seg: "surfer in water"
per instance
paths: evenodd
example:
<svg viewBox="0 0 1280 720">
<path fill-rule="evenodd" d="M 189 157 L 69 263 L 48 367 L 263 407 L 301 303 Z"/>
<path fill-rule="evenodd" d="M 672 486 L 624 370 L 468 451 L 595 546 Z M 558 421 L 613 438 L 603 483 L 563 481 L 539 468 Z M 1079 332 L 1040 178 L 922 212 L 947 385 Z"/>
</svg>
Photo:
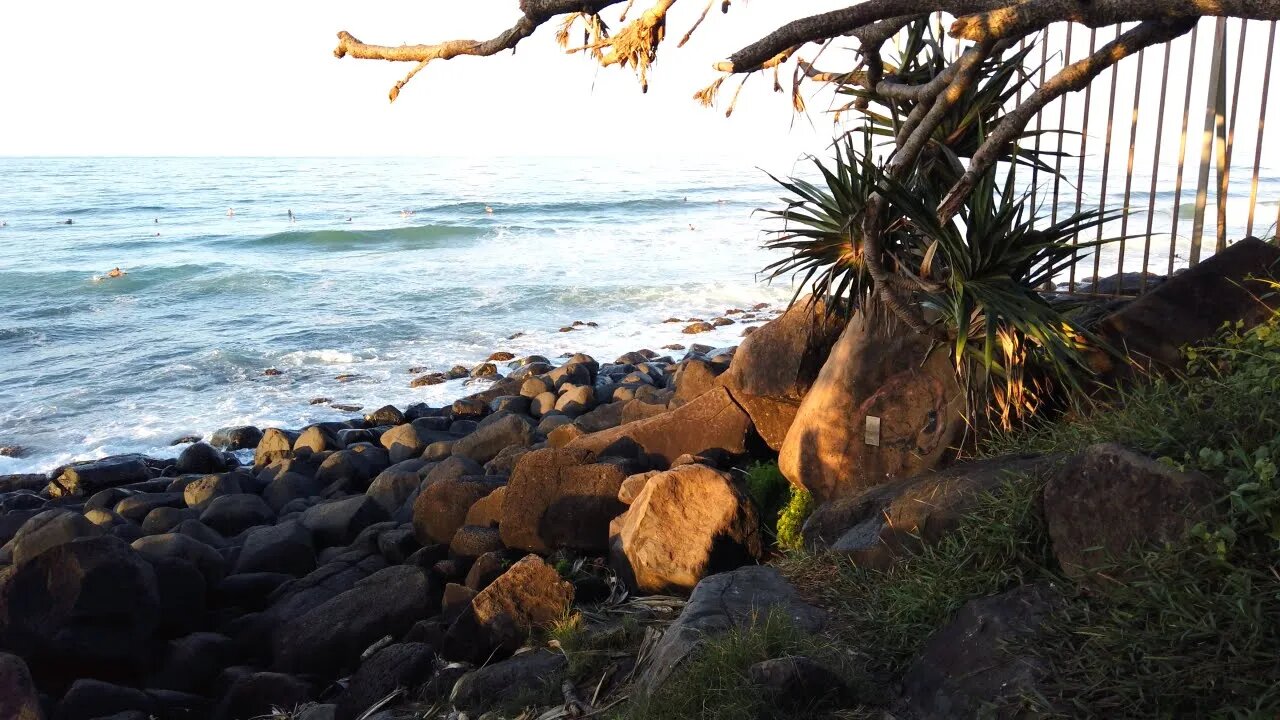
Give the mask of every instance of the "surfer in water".
<svg viewBox="0 0 1280 720">
<path fill-rule="evenodd" d="M 106 277 L 111 278 L 119 278 L 123 276 L 128 274 L 127 272 L 122 270 L 118 267 L 116 267 L 108 272 Z"/>
<path fill-rule="evenodd" d="M 287 213 L 288 219 L 291 223 L 295 222 L 295 217 L 291 209 L 288 209 Z"/>
<path fill-rule="evenodd" d="M 74 220 L 70 219 L 66 219 L 66 220 L 59 223 L 60 224 L 68 225 L 72 225 Z"/>
<path fill-rule="evenodd" d="M 494 212 L 493 208 L 490 206 L 486 205 L 484 211 L 488 214 L 493 214 Z"/>
</svg>

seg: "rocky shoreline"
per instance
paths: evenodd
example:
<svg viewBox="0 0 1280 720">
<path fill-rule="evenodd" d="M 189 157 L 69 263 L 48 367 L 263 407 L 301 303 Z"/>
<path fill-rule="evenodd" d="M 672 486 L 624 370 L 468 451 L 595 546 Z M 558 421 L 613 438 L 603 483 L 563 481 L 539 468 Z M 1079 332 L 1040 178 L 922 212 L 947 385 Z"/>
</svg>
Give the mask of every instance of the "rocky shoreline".
<svg viewBox="0 0 1280 720">
<path fill-rule="evenodd" d="M 642 348 L 605 363 L 582 353 L 556 359 L 498 351 L 476 367 L 421 372 L 411 382 L 416 386 L 464 378 L 482 388 L 443 407 L 389 405 L 353 419 L 293 428 L 226 427 L 185 448 L 175 460 L 127 455 L 71 464 L 46 474 L 0 476 L 0 649 L 0 695 L 16 698 L 25 718 L 246 718 L 311 703 L 311 718 L 354 718 L 397 686 L 414 687 L 413 701 L 436 699 L 476 712 L 510 699 L 513 691 L 535 689 L 565 658 L 546 652 L 512 654 L 573 609 L 636 592 L 686 596 L 703 576 L 757 562 L 764 552 L 756 513 L 733 470 L 773 452 L 727 386 L 739 347 L 716 348 L 691 342 L 664 347 L 678 356 Z M 707 320 L 674 318 L 689 336 L 740 322 L 779 343 L 794 343 L 811 315 L 800 310 L 782 315 L 761 305 Z"/>
<path fill-rule="evenodd" d="M 294 428 L 226 427 L 166 460 L 130 455 L 72 464 L 49 474 L 0 477 L 0 716 L 62 720 L 243 719 L 272 715 L 310 720 L 585 718 L 659 694 L 707 638 L 779 618 L 797 633 L 817 633 L 827 620 L 773 567 L 768 506 L 749 484 L 763 459 L 815 504 L 800 534 L 806 549 L 833 552 L 862 569 L 888 569 L 955 530 L 980 497 L 1023 491 L 1048 530 L 1045 551 L 1063 577 L 1087 581 L 1092 559 L 1183 536 L 1214 496 L 1209 480 L 1106 443 L 1071 449 L 1072 458 L 1016 455 L 948 467 L 967 427 L 949 355 L 916 334 L 885 335 L 816 303 L 799 302 L 727 349 L 694 344 L 679 358 L 643 348 L 604 362 L 580 352 L 565 358 L 495 354 L 466 374 L 483 388 L 443 406 L 382 407 L 361 417 Z M 1009 654 L 1008 641 L 1031 635 L 1063 600 L 1058 589 L 1027 582 L 973 596 L 928 638 L 901 677 L 879 680 L 872 702 L 919 719 L 967 716 L 1039 692 L 1033 661 Z M 1181 348 L 1214 337 L 1226 321 L 1243 328 L 1271 319 L 1274 308 L 1256 301 L 1265 285 L 1251 278 L 1280 264 L 1280 250 L 1252 239 L 1240 243 L 1132 301 L 1107 304 L 1096 332 L 1126 341 L 1132 361 L 1176 369 Z M 830 669 L 805 657 L 767 654 L 745 671 L 779 708 L 851 692 Z M 1098 355 L 1097 376 L 1121 382 L 1134 366 Z M 589 641 L 603 658 L 585 676 L 575 644 Z"/>
</svg>

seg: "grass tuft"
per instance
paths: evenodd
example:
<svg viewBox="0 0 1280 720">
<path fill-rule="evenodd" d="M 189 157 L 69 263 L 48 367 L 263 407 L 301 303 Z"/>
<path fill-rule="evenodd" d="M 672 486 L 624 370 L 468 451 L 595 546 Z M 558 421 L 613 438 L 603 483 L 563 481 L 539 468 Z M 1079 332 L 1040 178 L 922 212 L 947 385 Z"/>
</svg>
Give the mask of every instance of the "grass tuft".
<svg viewBox="0 0 1280 720">
<path fill-rule="evenodd" d="M 685 661 L 664 685 L 652 695 L 634 699 L 622 717 L 631 720 L 658 718 L 665 720 L 740 720 L 744 718 L 763 720 L 836 717 L 832 713 L 838 710 L 832 696 L 814 698 L 807 704 L 781 706 L 750 681 L 748 670 L 754 664 L 771 658 L 806 656 L 841 674 L 848 670 L 847 653 L 829 637 L 811 635 L 798 628 L 784 613 L 771 612 L 756 618 L 751 627 L 735 629 L 707 640 L 694 656 Z"/>
</svg>

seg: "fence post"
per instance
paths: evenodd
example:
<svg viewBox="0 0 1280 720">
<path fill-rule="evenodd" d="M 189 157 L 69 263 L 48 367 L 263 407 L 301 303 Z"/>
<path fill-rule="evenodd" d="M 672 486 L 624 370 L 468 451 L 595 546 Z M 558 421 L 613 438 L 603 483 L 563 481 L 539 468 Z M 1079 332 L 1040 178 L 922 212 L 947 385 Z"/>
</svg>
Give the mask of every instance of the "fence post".
<svg viewBox="0 0 1280 720">
<path fill-rule="evenodd" d="M 1222 166 L 1225 159 L 1225 148 L 1218 145 L 1219 138 L 1225 146 L 1225 50 L 1226 18 L 1216 18 L 1208 92 L 1206 96 L 1206 111 L 1201 146 L 1201 151 L 1189 261 L 1189 265 L 1195 266 L 1200 259 L 1209 184 L 1211 154 L 1218 150 L 1218 171 L 1219 185 L 1224 170 Z M 1219 233 L 1223 232 L 1222 226 L 1225 210 L 1225 198 L 1219 198 Z"/>
</svg>

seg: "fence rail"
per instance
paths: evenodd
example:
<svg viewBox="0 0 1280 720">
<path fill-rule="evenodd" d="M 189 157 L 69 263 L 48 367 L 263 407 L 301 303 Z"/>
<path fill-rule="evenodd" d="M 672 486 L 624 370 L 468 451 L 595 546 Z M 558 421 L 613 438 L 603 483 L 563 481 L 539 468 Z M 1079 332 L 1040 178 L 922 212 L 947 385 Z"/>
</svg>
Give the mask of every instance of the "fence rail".
<svg viewBox="0 0 1280 720">
<path fill-rule="evenodd" d="M 1250 234 L 1274 240 L 1280 218 L 1280 141 L 1266 123 L 1275 95 L 1270 92 L 1277 23 L 1206 17 L 1188 34 L 1166 45 L 1148 48 L 1104 72 L 1086 89 L 1048 104 L 1033 122 L 1035 150 L 1064 152 L 1053 160 L 1054 174 L 1031 168 L 1024 184 L 1041 214 L 1056 221 L 1061 215 L 1088 209 L 1128 209 L 1121 219 L 1098 228 L 1095 237 L 1077 238 L 1079 242 L 1115 238 L 1057 280 L 1060 292 L 1107 294 L 1140 291 L 1181 269 L 1192 265 Z M 1026 69 L 1037 85 L 1069 63 L 1077 61 L 1126 30 L 1130 26 L 1090 30 L 1068 24 L 1050 27 L 1040 38 L 1041 50 L 1027 55 L 1034 64 Z M 1119 275 L 1119 281 L 1100 283 L 1096 280 Z"/>
</svg>

